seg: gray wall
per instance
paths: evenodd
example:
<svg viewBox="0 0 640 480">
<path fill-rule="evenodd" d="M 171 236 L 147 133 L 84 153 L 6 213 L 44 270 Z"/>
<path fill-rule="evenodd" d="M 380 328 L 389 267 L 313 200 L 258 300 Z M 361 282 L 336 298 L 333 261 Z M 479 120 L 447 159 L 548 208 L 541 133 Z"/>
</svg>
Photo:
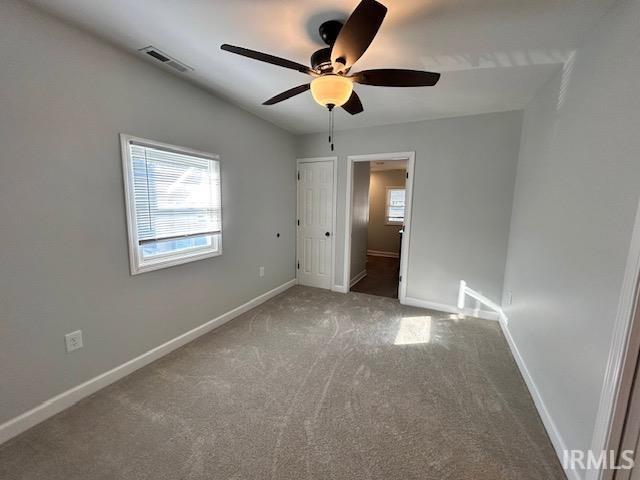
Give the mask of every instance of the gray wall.
<svg viewBox="0 0 640 480">
<path fill-rule="evenodd" d="M 344 131 L 336 132 L 336 153 L 339 157 L 335 284 L 343 285 L 345 198 L 346 184 L 346 159 L 347 155 L 416 151 L 412 226 L 407 291 L 409 297 L 452 305 L 456 305 L 459 280 L 466 279 L 471 287 L 497 300 L 501 295 L 515 175 L 519 148 L 522 112 L 515 111 Z M 316 157 L 329 155 L 326 134 L 313 134 L 298 137 L 298 157 Z"/>
<path fill-rule="evenodd" d="M 352 225 L 351 224 L 352 246 L 350 264 L 351 279 L 355 278 L 357 275 L 366 269 L 367 233 L 369 217 L 369 199 L 370 165 L 369 161 L 354 164 L 353 180 Z"/>
<path fill-rule="evenodd" d="M 400 225 L 388 225 L 386 222 L 386 187 L 404 187 L 406 180 L 406 170 L 402 170 L 391 170 L 371 172 L 370 201 L 370 216 L 368 228 L 368 249 L 385 252 L 399 253 L 400 247 L 400 237 L 398 232 L 403 227 Z"/>
<path fill-rule="evenodd" d="M 575 60 L 547 84 L 526 109 L 516 187 L 504 289 L 513 290 L 513 305 L 504 307 L 510 319 L 509 328 L 544 402 L 568 449 L 589 449 L 606 365 L 609 346 L 640 187 L 640 97 L 638 89 L 640 74 L 638 27 L 640 23 L 640 1 L 621 1 L 587 37 L 586 44 L 576 53 Z"/>
<path fill-rule="evenodd" d="M 14 0 L 0 1 L 0 223 L 2 243 L 0 263 L 0 422 L 14 417 L 46 399 L 122 363 L 295 277 L 295 153 L 293 136 L 181 80 Z M 224 219 L 224 252 L 223 256 L 131 277 L 129 270 L 121 162 L 118 134 L 122 132 L 221 154 Z M 78 328 L 84 331 L 85 349 L 65 354 L 63 335 Z M 266 277 L 258 278 L 258 266 L 266 266 Z"/>
</svg>

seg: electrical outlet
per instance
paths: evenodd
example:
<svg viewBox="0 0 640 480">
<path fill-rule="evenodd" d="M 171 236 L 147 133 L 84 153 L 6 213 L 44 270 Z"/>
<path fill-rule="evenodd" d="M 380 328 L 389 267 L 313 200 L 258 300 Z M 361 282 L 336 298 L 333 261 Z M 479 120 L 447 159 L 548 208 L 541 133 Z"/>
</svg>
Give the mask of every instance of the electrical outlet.
<svg viewBox="0 0 640 480">
<path fill-rule="evenodd" d="M 76 331 L 72 332 L 65 335 L 65 340 L 67 354 L 68 353 L 83 347 L 83 342 L 82 333 L 81 329 Z"/>
<path fill-rule="evenodd" d="M 260 266 L 259 269 L 259 277 L 264 277 L 265 273 L 265 268 L 264 266 Z"/>
<path fill-rule="evenodd" d="M 513 296 L 513 292 L 511 290 L 507 290 L 505 296 L 505 303 L 508 305 L 512 305 Z"/>
</svg>

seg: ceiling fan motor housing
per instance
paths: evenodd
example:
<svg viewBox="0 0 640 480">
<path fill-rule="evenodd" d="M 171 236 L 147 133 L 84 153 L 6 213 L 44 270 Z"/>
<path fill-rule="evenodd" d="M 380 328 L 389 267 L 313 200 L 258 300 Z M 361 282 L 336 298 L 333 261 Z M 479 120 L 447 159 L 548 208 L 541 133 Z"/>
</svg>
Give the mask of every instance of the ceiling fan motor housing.
<svg viewBox="0 0 640 480">
<path fill-rule="evenodd" d="M 321 73 L 328 73 L 332 71 L 331 52 L 331 48 L 330 47 L 324 48 L 318 50 L 312 54 L 310 63 L 313 69 L 314 70 Z"/>
<path fill-rule="evenodd" d="M 319 28 L 319 34 L 324 43 L 328 45 L 328 47 L 320 49 L 313 53 L 311 57 L 311 65 L 314 70 L 320 73 L 328 73 L 332 72 L 331 52 L 333 44 L 334 44 L 343 25 L 343 23 L 337 20 L 330 20 L 321 24 Z"/>
</svg>

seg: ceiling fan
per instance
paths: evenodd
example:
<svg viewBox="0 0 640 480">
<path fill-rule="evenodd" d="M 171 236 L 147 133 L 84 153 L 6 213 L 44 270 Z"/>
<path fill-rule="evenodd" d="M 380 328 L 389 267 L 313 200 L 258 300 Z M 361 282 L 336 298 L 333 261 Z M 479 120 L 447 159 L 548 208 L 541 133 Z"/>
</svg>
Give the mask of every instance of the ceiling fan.
<svg viewBox="0 0 640 480">
<path fill-rule="evenodd" d="M 345 23 L 335 20 L 324 22 L 319 28 L 321 38 L 329 46 L 316 51 L 311 57 L 311 68 L 302 64 L 261 52 L 226 44 L 221 45 L 222 50 L 300 72 L 315 77 L 311 82 L 293 88 L 279 94 L 264 102 L 263 105 L 273 105 L 310 90 L 315 101 L 332 112 L 335 107 L 341 107 L 353 116 L 364 110 L 359 97 L 353 89 L 353 82 L 368 85 L 394 87 L 407 87 L 434 86 L 438 81 L 441 74 L 423 71 L 400 69 L 380 69 L 366 70 L 350 74 L 350 70 L 354 64 L 365 52 L 372 42 L 382 23 L 387 11 L 385 6 L 374 0 L 362 0 Z"/>
</svg>

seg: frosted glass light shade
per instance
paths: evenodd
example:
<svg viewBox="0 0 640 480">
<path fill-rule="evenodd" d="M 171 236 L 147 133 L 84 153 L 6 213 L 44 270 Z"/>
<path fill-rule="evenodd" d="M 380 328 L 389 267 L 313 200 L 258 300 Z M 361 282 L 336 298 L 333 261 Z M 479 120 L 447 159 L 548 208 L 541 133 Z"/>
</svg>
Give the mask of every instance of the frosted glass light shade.
<svg viewBox="0 0 640 480">
<path fill-rule="evenodd" d="M 345 104 L 349 99 L 353 90 L 353 85 L 351 79 L 338 75 L 331 74 L 318 77 L 311 82 L 311 92 L 314 99 L 317 103 L 323 106 L 332 105 L 339 107 Z"/>
</svg>

